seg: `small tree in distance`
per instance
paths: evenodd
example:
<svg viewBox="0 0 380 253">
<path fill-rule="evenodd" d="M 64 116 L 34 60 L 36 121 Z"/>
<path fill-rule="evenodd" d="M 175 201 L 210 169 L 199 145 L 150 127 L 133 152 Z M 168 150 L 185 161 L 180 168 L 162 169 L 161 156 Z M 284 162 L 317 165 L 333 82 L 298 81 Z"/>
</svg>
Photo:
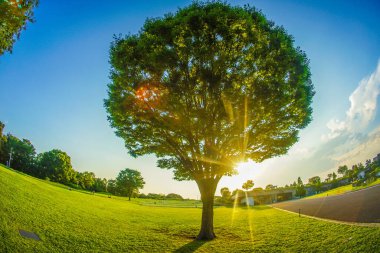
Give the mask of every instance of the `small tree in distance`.
<svg viewBox="0 0 380 253">
<path fill-rule="evenodd" d="M 198 186 L 203 204 L 201 228 L 196 239 L 213 239 L 215 236 L 213 228 L 213 209 L 215 192 L 221 177 L 236 174 L 235 167 L 237 163 L 250 159 L 256 162 L 261 162 L 269 158 L 285 154 L 298 139 L 298 131 L 307 126 L 311 120 L 311 101 L 314 93 L 307 57 L 301 50 L 293 45 L 293 39 L 284 29 L 267 20 L 262 13 L 251 7 L 235 7 L 219 2 L 194 2 L 189 6 L 181 9 L 174 14 L 168 14 L 161 18 L 148 19 L 138 34 L 115 38 L 110 50 L 111 71 L 108 97 L 105 102 L 111 124 L 116 130 L 117 135 L 125 140 L 125 145 L 131 155 L 135 157 L 154 153 L 158 158 L 158 168 L 174 169 L 174 178 L 178 180 L 194 180 Z"/>
<path fill-rule="evenodd" d="M 224 204 L 228 204 L 230 201 L 231 197 L 231 193 L 228 187 L 224 187 L 220 189 L 221 197 L 222 200 Z"/>
<path fill-rule="evenodd" d="M 247 180 L 244 184 L 243 182 L 242 188 L 247 191 L 252 188 L 253 188 L 254 184 L 253 180 Z"/>
<path fill-rule="evenodd" d="M 300 177 L 299 176 L 297 180 L 296 191 L 295 195 L 299 197 L 304 197 L 306 194 L 306 190 L 302 181 Z"/>
<path fill-rule="evenodd" d="M 120 194 L 126 196 L 130 199 L 133 193 L 137 191 L 139 190 L 137 189 L 142 189 L 145 183 L 139 171 L 126 168 L 126 169 L 120 171 L 116 179 L 116 182 L 117 188 Z"/>
</svg>

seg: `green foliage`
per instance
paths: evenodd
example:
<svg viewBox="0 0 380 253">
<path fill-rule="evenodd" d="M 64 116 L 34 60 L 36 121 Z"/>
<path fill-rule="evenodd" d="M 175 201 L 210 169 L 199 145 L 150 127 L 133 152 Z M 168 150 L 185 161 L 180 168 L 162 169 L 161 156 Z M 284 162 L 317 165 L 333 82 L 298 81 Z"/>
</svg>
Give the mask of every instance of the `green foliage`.
<svg viewBox="0 0 380 253">
<path fill-rule="evenodd" d="M 26 28 L 27 22 L 33 22 L 33 10 L 38 4 L 38 0 L 1 0 L 0 3 L 0 55 L 7 51 L 11 52 L 15 42 L 19 37 L 22 30 Z"/>
<path fill-rule="evenodd" d="M 271 157 L 284 154 L 297 140 L 298 131 L 311 121 L 311 100 L 314 93 L 306 55 L 300 49 L 293 47 L 293 38 L 281 27 L 276 26 L 253 8 L 232 7 L 220 2 L 204 3 L 196 2 L 174 14 L 167 14 L 162 18 L 148 19 L 138 34 L 115 38 L 110 50 L 111 80 L 109 87 L 109 95 L 105 102 L 111 124 L 116 130 L 116 134 L 125 140 L 125 145 L 131 155 L 136 156 L 153 153 L 159 157 L 158 166 L 167 169 L 174 169 L 175 178 L 179 180 L 198 180 L 202 178 L 215 178 L 233 174 L 235 163 L 249 158 L 259 162 Z"/>
<path fill-rule="evenodd" d="M 252 188 L 253 188 L 254 184 L 253 180 L 247 180 L 244 184 L 243 182 L 242 188 L 246 190 L 246 191 Z"/>
<path fill-rule="evenodd" d="M 95 178 L 94 184 L 93 186 L 93 190 L 97 192 L 106 192 L 107 190 L 107 184 L 108 182 L 106 178 L 100 179 L 102 178 Z"/>
<path fill-rule="evenodd" d="M 107 188 L 107 192 L 108 192 L 112 194 L 116 195 L 117 190 L 117 186 L 116 181 L 117 180 L 111 179 L 109 181 L 108 179 Z"/>
<path fill-rule="evenodd" d="M 272 157 L 284 154 L 298 139 L 298 131 L 307 126 L 311 119 L 311 103 L 314 92 L 310 77 L 309 62 L 304 52 L 293 46 L 293 39 L 284 29 L 267 20 L 262 13 L 251 7 L 233 7 L 224 2 L 195 2 L 173 14 L 167 14 L 162 18 L 148 19 L 138 34 L 115 38 L 110 48 L 111 82 L 108 86 L 108 97 L 105 102 L 109 120 L 117 135 L 124 139 L 126 148 L 133 157 L 154 153 L 158 158 L 157 167 L 174 170 L 174 178 L 178 180 L 195 180 L 200 191 L 203 203 L 202 226 L 198 239 L 213 239 L 215 235 L 212 230 L 213 201 L 217 185 L 222 176 L 236 174 L 234 168 L 237 163 L 249 159 L 259 162 Z"/>
<path fill-rule="evenodd" d="M 3 131 L 5 127 L 5 126 L 0 120 L 0 163 L 4 163 L 5 165 L 7 157 L 5 149 L 6 140 L 6 136 L 3 135 Z"/>
<path fill-rule="evenodd" d="M 341 174 L 343 176 L 347 176 L 348 169 L 347 165 L 342 165 L 344 166 L 339 166 L 338 171 L 337 169 L 338 174 Z"/>
<path fill-rule="evenodd" d="M 4 147 L 4 152 L 6 155 L 6 162 L 11 162 L 10 167 L 17 170 L 27 173 L 31 173 L 34 168 L 34 161 L 36 153 L 35 149 L 33 145 L 29 140 L 25 139 L 20 140 L 20 139 L 10 134 L 7 134 Z"/>
<path fill-rule="evenodd" d="M 76 172 L 72 167 L 70 157 L 65 152 L 58 150 L 54 150 L 36 155 L 35 149 L 31 142 L 25 139 L 21 140 L 10 134 L 6 136 L 3 135 L 4 124 L 0 121 L 0 163 L 7 164 L 11 161 L 11 167 L 30 175 L 51 181 L 59 182 L 71 187 L 100 192 L 104 192 L 107 191 L 107 179 L 96 178 L 94 173 L 90 172 L 83 172 L 85 173 Z"/>
<path fill-rule="evenodd" d="M 220 189 L 221 197 L 221 204 L 227 204 L 227 205 L 231 203 L 231 193 L 229 189 L 230 188 L 224 187 Z"/>
<path fill-rule="evenodd" d="M 126 169 L 120 171 L 116 179 L 116 183 L 118 191 L 122 196 L 129 196 L 129 200 L 134 192 L 136 192 L 137 193 L 139 189 L 142 189 L 145 183 L 141 174 L 139 171 L 126 168 Z"/>
<path fill-rule="evenodd" d="M 86 172 L 77 172 L 77 177 L 78 183 L 83 189 L 92 190 L 93 190 L 93 188 L 96 178 L 95 179 L 95 174 L 92 172 L 84 171 Z"/>
<path fill-rule="evenodd" d="M 320 192 L 322 188 L 321 189 L 322 185 L 321 178 L 319 176 L 315 176 L 311 178 L 309 178 L 309 184 L 313 186 L 316 193 Z"/>
<path fill-rule="evenodd" d="M 309 178 L 308 182 L 309 180 L 309 184 L 314 185 L 320 184 L 321 182 L 321 178 L 319 176 L 315 176 L 311 178 Z"/>
<path fill-rule="evenodd" d="M 181 195 L 173 193 L 170 193 L 166 195 L 165 198 L 166 199 L 172 199 L 183 200 L 183 197 Z"/>
<path fill-rule="evenodd" d="M 306 196 L 306 190 L 302 181 L 300 177 L 298 177 L 297 182 L 296 188 L 296 192 L 295 195 L 299 197 L 302 197 Z"/>
<path fill-rule="evenodd" d="M 158 200 L 162 200 L 166 197 L 165 196 L 164 194 L 148 193 L 145 197 L 145 198 Z"/>
<path fill-rule="evenodd" d="M 37 165 L 39 176 L 44 179 L 44 178 L 48 178 L 52 181 L 67 184 L 74 181 L 73 180 L 75 176 L 75 172 L 72 167 L 71 162 L 71 158 L 64 152 L 60 150 L 55 149 L 50 151 L 42 153 L 37 156 Z"/>
<path fill-rule="evenodd" d="M 201 208 L 184 208 L 162 207 L 143 205 L 155 201 L 138 199 L 130 202 L 121 197 L 108 198 L 100 194 L 90 195 L 75 191 L 68 191 L 66 187 L 57 187 L 58 185 L 26 176 L 4 168 L 0 166 L 0 236 L 0 252 L 37 252 L 41 253 L 70 252 L 322 252 L 377 252 L 380 244 L 380 229 L 376 227 L 349 226 L 311 219 L 264 206 L 249 208 L 215 208 L 215 231 L 218 235 L 217 240 L 197 242 L 191 237 L 198 226 L 197 218 L 201 215 Z M 43 241 L 36 241 L 23 238 L 18 234 L 18 228 L 37 233 Z M 188 201 L 176 201 L 183 203 Z"/>
<path fill-rule="evenodd" d="M 229 199 L 231 197 L 231 193 L 228 187 L 225 187 L 221 188 L 220 192 L 223 199 Z"/>
</svg>

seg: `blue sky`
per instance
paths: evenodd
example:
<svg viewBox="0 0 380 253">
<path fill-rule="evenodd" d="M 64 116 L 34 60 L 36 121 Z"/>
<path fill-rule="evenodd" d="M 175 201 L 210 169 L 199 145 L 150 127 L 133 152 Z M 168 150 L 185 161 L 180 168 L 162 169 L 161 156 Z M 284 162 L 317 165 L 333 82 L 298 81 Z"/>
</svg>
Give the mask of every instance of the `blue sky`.
<svg viewBox="0 0 380 253">
<path fill-rule="evenodd" d="M 158 17 L 187 5 L 192 1 L 93 1 L 90 6 L 88 1 L 41 1 L 35 12 L 36 22 L 28 26 L 14 46 L 13 53 L 0 56 L 0 120 L 6 124 L 5 131 L 32 141 L 39 153 L 56 148 L 66 151 L 71 157 L 75 169 L 81 171 L 94 171 L 98 177 L 114 178 L 121 169 L 127 167 L 140 170 L 147 183 L 143 192 L 169 193 L 176 192 L 188 197 L 198 197 L 198 190 L 194 182 L 177 182 L 172 179 L 172 172 L 156 168 L 154 155 L 136 159 L 129 157 L 121 139 L 115 136 L 107 121 L 103 101 L 106 96 L 109 70 L 108 53 L 113 34 L 137 33 L 147 17 Z M 300 141 L 290 150 L 289 155 L 268 160 L 261 164 L 242 165 L 240 175 L 222 180 L 219 186 L 240 187 L 244 180 L 252 178 L 259 187 L 268 184 L 283 185 L 293 182 L 299 175 L 305 180 L 314 175 L 326 175 L 328 171 L 343 163 L 351 164 L 359 162 L 380 152 L 380 113 L 377 109 L 380 86 L 380 69 L 378 65 L 380 54 L 380 3 L 376 1 L 301 0 L 297 1 L 275 0 L 258 0 L 254 1 L 228 1 L 234 5 L 249 4 L 261 9 L 267 17 L 283 27 L 295 37 L 295 44 L 305 51 L 309 58 L 316 93 L 313 104 L 313 121 L 300 135 Z"/>
</svg>

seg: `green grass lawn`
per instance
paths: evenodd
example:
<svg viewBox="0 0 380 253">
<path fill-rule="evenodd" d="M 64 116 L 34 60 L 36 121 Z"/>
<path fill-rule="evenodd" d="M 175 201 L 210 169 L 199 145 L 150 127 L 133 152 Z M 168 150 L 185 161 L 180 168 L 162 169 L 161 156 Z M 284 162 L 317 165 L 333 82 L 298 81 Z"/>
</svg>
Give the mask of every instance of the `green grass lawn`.
<svg viewBox="0 0 380 253">
<path fill-rule="evenodd" d="M 347 185 L 343 186 L 330 190 L 314 195 L 306 197 L 306 199 L 318 198 L 323 197 L 337 195 L 352 191 L 354 191 L 364 189 L 375 185 L 380 184 L 380 178 L 378 178 L 378 179 L 374 181 L 367 185 L 360 186 L 354 187 L 351 185 Z"/>
<path fill-rule="evenodd" d="M 264 206 L 249 209 L 220 207 L 215 209 L 215 231 L 218 237 L 214 241 L 204 242 L 193 241 L 200 226 L 201 209 L 146 205 L 141 205 L 141 200 L 128 201 L 124 198 L 109 198 L 103 195 L 93 195 L 71 190 L 15 172 L 0 166 L 0 252 L 196 252 L 346 252 L 379 252 L 380 238 L 380 227 L 361 227 L 331 223 L 303 217 Z M 18 232 L 18 228 L 37 233 L 42 240 L 38 241 L 21 237 Z"/>
</svg>

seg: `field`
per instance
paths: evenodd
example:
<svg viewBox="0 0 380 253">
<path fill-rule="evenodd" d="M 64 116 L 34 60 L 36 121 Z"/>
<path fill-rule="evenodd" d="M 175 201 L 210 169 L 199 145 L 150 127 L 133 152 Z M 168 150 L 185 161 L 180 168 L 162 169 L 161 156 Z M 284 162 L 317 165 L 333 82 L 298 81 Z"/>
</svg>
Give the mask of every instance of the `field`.
<svg viewBox="0 0 380 253">
<path fill-rule="evenodd" d="M 160 206 L 152 200 L 134 200 L 129 202 L 128 199 L 87 194 L 62 187 L 18 173 L 0 166 L 0 252 L 247 252 L 251 251 L 264 252 L 379 252 L 380 238 L 380 227 L 361 227 L 331 223 L 303 217 L 264 206 L 247 209 L 220 207 L 215 209 L 215 231 L 218 237 L 214 241 L 204 242 L 194 241 L 200 225 L 201 209 L 192 207 L 193 201 L 184 202 L 189 208 L 169 207 L 169 201 Z M 36 232 L 42 241 L 23 238 L 18 234 L 18 229 Z"/>
<path fill-rule="evenodd" d="M 350 184 L 351 185 L 347 185 L 343 186 L 333 189 L 317 194 L 304 198 L 306 199 L 318 198 L 323 197 L 337 195 L 346 193 L 347 192 L 359 190 L 372 186 L 379 184 L 380 184 L 380 178 L 377 179 L 377 180 L 369 184 L 364 186 L 360 186 L 354 187 Z"/>
</svg>

